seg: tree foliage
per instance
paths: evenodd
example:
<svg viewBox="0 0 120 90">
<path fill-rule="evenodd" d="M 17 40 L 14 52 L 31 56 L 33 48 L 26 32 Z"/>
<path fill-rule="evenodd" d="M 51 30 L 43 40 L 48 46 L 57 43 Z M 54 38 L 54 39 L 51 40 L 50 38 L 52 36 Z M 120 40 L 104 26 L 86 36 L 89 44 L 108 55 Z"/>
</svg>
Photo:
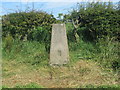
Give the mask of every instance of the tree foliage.
<svg viewBox="0 0 120 90">
<path fill-rule="evenodd" d="M 68 33 L 68 38 L 71 42 L 72 41 L 76 42 L 79 35 L 79 38 L 78 47 L 83 46 L 82 41 L 82 40 L 87 42 L 88 43 L 92 43 L 96 48 L 94 49 L 98 51 L 91 56 L 93 57 L 94 55 L 94 59 L 95 59 L 103 65 L 110 67 L 111 67 L 116 70 L 120 70 L 120 59 L 119 54 L 120 54 L 119 50 L 120 32 L 120 2 L 117 4 L 110 2 L 93 2 L 91 3 L 79 3 L 77 4 L 77 8 L 75 8 L 68 14 L 64 15 L 64 17 L 63 21 L 68 24 L 67 25 L 68 29 L 70 28 L 69 32 Z M 82 52 L 84 52 L 86 48 L 87 50 L 85 51 L 89 52 L 89 47 L 91 46 L 87 45 Z M 74 48 L 78 50 L 82 48 L 76 48 L 77 46 L 78 45 L 74 44 Z M 84 53 L 88 56 L 90 55 L 87 53 Z M 70 27 L 70 22 L 72 27 L 71 29 Z M 90 54 L 92 53 L 91 51 Z M 81 55 L 81 52 L 80 53 Z"/>
<path fill-rule="evenodd" d="M 42 38 L 45 38 L 40 36 L 44 33 L 43 37 L 44 36 L 46 36 L 45 34 L 49 32 L 50 32 L 51 28 L 51 24 L 55 22 L 56 19 L 52 16 L 54 15 L 50 15 L 45 12 L 39 11 L 31 11 L 29 12 L 25 12 L 13 13 L 6 15 L 3 16 L 2 19 L 3 36 L 6 36 L 9 32 L 14 38 L 18 38 L 21 39 L 25 38 L 25 36 L 29 39 L 35 39 L 33 38 L 37 37 L 38 33 L 36 32 L 39 32 L 39 35 L 40 37 L 36 39 L 42 40 Z M 35 33 L 37 33 L 36 36 L 35 35 L 34 37 Z M 46 25 L 47 26 L 47 30 L 46 29 Z M 45 30 L 46 30 L 45 32 L 44 30 Z M 34 36 L 31 36 L 32 35 Z"/>
<path fill-rule="evenodd" d="M 74 37 L 76 33 L 79 35 L 79 38 L 82 34 L 84 40 L 91 41 L 95 41 L 99 38 L 103 37 L 104 36 L 114 37 L 114 36 L 118 38 L 116 39 L 119 39 L 119 35 L 120 35 L 119 31 L 120 29 L 120 24 L 119 26 L 120 18 L 119 20 L 120 16 L 119 9 L 117 9 L 113 3 L 109 2 L 105 3 L 107 2 L 93 2 L 91 3 L 85 3 L 79 4 L 78 2 L 77 7 L 79 8 L 75 9 L 72 9 L 74 10 L 70 12 L 70 14 L 64 16 L 64 21 L 69 21 L 67 20 L 71 21 L 74 27 L 74 31 L 73 29 L 74 33 L 75 31 L 74 35 Z"/>
<path fill-rule="evenodd" d="M 50 48 L 51 32 L 52 25 L 50 25 L 56 22 L 56 20 L 52 14 L 49 14 L 45 12 L 41 11 L 36 11 L 32 10 L 34 11 L 25 12 L 11 13 L 7 15 L 4 15 L 2 18 L 2 23 L 3 37 L 7 37 L 5 36 L 10 35 L 15 39 L 24 40 L 34 41 L 33 40 L 43 43 L 45 43 L 45 47 L 47 52 L 49 52 Z"/>
</svg>

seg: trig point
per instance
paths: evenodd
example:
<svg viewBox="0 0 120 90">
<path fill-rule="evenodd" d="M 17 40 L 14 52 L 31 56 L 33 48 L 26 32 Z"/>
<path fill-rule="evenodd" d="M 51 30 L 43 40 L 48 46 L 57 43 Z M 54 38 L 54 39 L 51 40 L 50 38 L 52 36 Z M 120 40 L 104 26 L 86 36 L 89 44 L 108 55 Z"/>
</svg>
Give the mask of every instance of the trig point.
<svg viewBox="0 0 120 90">
<path fill-rule="evenodd" d="M 51 41 L 50 56 L 50 65 L 60 65 L 67 64 L 69 61 L 69 56 L 68 45 L 67 40 L 66 29 L 65 24 L 53 24 L 52 27 L 52 36 Z"/>
</svg>

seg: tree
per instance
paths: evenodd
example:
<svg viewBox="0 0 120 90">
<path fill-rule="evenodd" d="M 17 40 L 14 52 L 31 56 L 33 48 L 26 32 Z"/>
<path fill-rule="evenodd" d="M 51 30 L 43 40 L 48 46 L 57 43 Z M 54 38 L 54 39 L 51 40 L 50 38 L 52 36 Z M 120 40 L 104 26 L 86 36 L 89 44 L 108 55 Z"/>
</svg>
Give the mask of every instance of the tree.
<svg viewBox="0 0 120 90">
<path fill-rule="evenodd" d="M 63 18 L 63 13 L 59 13 L 58 16 L 58 17 L 62 22 Z"/>
<path fill-rule="evenodd" d="M 71 11 L 70 13 L 70 17 L 69 19 L 71 20 L 74 27 L 74 33 L 73 31 L 75 37 L 76 33 L 80 36 L 79 37 L 82 35 L 84 40 L 87 41 L 97 41 L 97 39 L 102 37 L 105 36 L 114 37 L 114 36 L 118 37 L 119 29 L 120 28 L 119 24 L 120 20 L 119 21 L 120 16 L 117 9 L 116 9 L 114 4 L 112 4 L 112 2 L 105 3 L 101 2 L 95 2 L 97 3 L 92 2 L 92 3 L 79 4 L 77 9 L 73 9 L 72 13 Z"/>
</svg>

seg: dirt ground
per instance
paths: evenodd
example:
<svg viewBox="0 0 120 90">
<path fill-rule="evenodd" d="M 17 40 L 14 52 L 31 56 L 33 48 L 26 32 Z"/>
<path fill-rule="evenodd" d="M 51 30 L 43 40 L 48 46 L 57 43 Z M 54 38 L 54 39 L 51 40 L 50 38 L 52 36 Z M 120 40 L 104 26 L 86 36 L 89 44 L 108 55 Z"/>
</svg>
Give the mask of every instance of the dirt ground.
<svg viewBox="0 0 120 90">
<path fill-rule="evenodd" d="M 28 65 L 26 65 L 22 63 L 18 63 L 14 61 L 9 62 L 4 61 L 3 64 L 3 76 L 2 81 L 4 86 L 13 87 L 20 84 L 20 85 L 24 85 L 28 84 L 32 82 L 44 87 L 51 88 L 68 88 L 83 87 L 87 85 L 92 85 L 96 86 L 105 85 L 113 85 L 120 84 L 116 79 L 117 77 L 117 75 L 112 73 L 112 71 L 106 71 L 102 68 L 96 63 L 91 61 L 81 60 L 71 65 L 67 66 L 57 66 L 53 67 L 47 66 L 36 68 L 34 68 Z"/>
</svg>

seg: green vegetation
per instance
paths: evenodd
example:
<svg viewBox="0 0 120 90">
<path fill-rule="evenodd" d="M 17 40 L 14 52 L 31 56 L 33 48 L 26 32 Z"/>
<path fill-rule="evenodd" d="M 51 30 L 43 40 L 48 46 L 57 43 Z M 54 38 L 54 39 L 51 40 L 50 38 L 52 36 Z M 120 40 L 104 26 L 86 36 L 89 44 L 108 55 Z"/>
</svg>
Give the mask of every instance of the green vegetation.
<svg viewBox="0 0 120 90">
<path fill-rule="evenodd" d="M 51 33 L 51 24 L 55 23 L 56 21 L 56 19 L 52 16 L 54 15 L 50 15 L 45 12 L 40 11 L 36 11 L 32 10 L 34 11 L 26 12 L 10 13 L 10 14 L 2 16 L 2 27 L 3 35 L 2 33 L 3 38 L 10 34 L 15 40 L 16 38 L 20 40 L 37 41 L 43 43 L 47 43 L 45 44 L 46 48 L 46 51 L 49 52 L 50 43 Z"/>
<path fill-rule="evenodd" d="M 15 40 L 10 40 L 13 39 L 9 37 L 11 36 L 9 36 L 5 38 L 5 43 L 3 39 L 3 59 L 6 60 L 10 60 L 8 61 L 12 60 L 16 60 L 18 62 L 29 64 L 34 65 L 38 64 L 36 65 L 46 65 L 48 62 L 48 54 L 45 50 L 45 48 L 44 44 L 40 44 L 39 42 L 35 41 L 31 42 L 29 41 L 23 42 L 25 41 Z"/>
<path fill-rule="evenodd" d="M 73 45 L 74 49 L 79 50 L 83 48 L 84 50 L 78 53 L 81 53 L 85 52 L 86 56 L 88 55 L 88 56 L 92 57 L 92 61 L 94 59 L 101 63 L 102 64 L 108 67 L 111 67 L 115 69 L 120 69 L 119 44 L 119 40 L 120 24 L 119 26 L 120 19 L 119 21 L 120 16 L 119 14 L 120 8 L 115 6 L 112 2 L 105 3 L 101 2 L 95 2 L 97 3 L 92 2 L 94 3 L 89 3 L 77 4 L 77 8 L 73 9 L 70 14 L 64 16 L 64 22 L 66 22 L 68 31 L 68 38 L 69 42 L 77 42 Z M 71 21 L 71 25 L 67 22 Z M 83 42 L 85 43 L 80 43 Z M 88 46 L 85 46 L 86 45 Z"/>
<path fill-rule="evenodd" d="M 100 89 L 101 90 L 103 87 L 103 89 L 108 88 L 112 90 L 113 89 L 119 90 L 120 86 L 116 85 L 109 86 L 105 85 L 99 86 L 87 85 L 88 86 L 80 87 L 78 88 L 97 88 L 99 90 Z"/>
<path fill-rule="evenodd" d="M 102 88 L 106 88 L 119 90 L 120 86 L 116 85 L 108 86 L 102 85 L 104 86 L 98 86 L 89 85 L 82 87 L 77 87 L 80 88 L 97 88 L 99 90 L 100 89 L 101 90 Z M 13 88 L 46 88 L 44 87 L 43 87 L 34 83 L 29 83 L 31 84 L 23 85 L 17 85 Z M 4 86 L 2 87 L 4 88 L 8 88 L 10 87 Z"/>
<path fill-rule="evenodd" d="M 28 84 L 23 86 L 24 85 L 16 85 L 15 88 L 43 88 L 43 87 L 38 85 L 34 83 L 32 83 Z"/>
<path fill-rule="evenodd" d="M 37 83 L 29 83 L 31 84 L 23 85 L 17 85 L 13 88 L 45 88 L 41 86 L 36 84 Z M 4 86 L 2 87 L 4 88 L 8 88 L 10 87 Z"/>
<path fill-rule="evenodd" d="M 14 13 L 9 14 L 2 17 L 3 38 L 2 47 L 2 54 L 3 62 L 12 62 L 24 64 L 28 66 L 30 68 L 38 69 L 39 68 L 50 69 L 43 72 L 45 73 L 49 73 L 51 77 L 55 77 L 52 75 L 58 75 L 53 71 L 56 70 L 57 72 L 57 69 L 52 69 L 49 65 L 50 42 L 51 38 L 51 24 L 56 23 L 65 23 L 66 25 L 68 41 L 69 48 L 70 54 L 70 64 L 65 66 L 68 69 L 72 68 L 73 66 L 71 65 L 76 65 L 78 61 L 84 60 L 86 62 L 92 61 L 94 63 L 99 63 L 98 67 L 99 66 L 100 66 L 105 69 L 105 71 L 111 72 L 115 71 L 113 76 L 117 74 L 117 78 L 115 78 L 119 85 L 120 79 L 119 75 L 120 73 L 120 55 L 119 57 L 120 51 L 119 52 L 120 42 L 120 37 L 119 39 L 120 31 L 120 24 L 119 26 L 120 18 L 120 8 L 110 2 L 109 3 L 97 2 L 96 3 L 92 2 L 94 3 L 89 3 L 77 4 L 78 8 L 73 9 L 70 13 L 66 15 L 60 14 L 59 15 L 60 20 L 56 20 L 52 14 L 50 15 L 45 12 L 39 11 L 22 12 Z M 98 86 L 86 84 L 88 85 L 81 85 L 83 86 L 78 85 L 76 85 L 80 87 L 91 88 L 120 88 L 120 86 L 114 84 L 113 86 L 105 85 L 101 85 L 99 84 Z M 20 84 L 21 85 L 19 85 L 13 87 L 20 88 L 44 88 L 34 83 L 29 84 L 24 86 Z M 80 73 L 86 75 L 84 74 L 89 74 L 87 73 L 93 70 L 88 67 L 84 69 L 82 65 L 76 72 L 79 76 Z M 3 70 L 4 78 L 10 77 L 11 76 L 16 74 L 14 73 L 8 73 L 9 71 L 3 65 Z M 62 20 L 61 16 L 65 16 Z M 7 88 L 7 86 L 3 86 L 3 88 Z M 73 67 L 72 71 L 72 72 L 75 70 Z M 67 72 L 71 74 L 68 70 Z M 69 77 L 73 78 L 74 76 L 73 77 L 69 76 Z M 87 63 L 83 63 L 81 64 L 85 64 Z M 62 80 L 64 80 L 63 77 Z M 69 84 L 68 87 L 70 87 Z M 44 77 L 45 78 L 48 76 Z"/>
</svg>

